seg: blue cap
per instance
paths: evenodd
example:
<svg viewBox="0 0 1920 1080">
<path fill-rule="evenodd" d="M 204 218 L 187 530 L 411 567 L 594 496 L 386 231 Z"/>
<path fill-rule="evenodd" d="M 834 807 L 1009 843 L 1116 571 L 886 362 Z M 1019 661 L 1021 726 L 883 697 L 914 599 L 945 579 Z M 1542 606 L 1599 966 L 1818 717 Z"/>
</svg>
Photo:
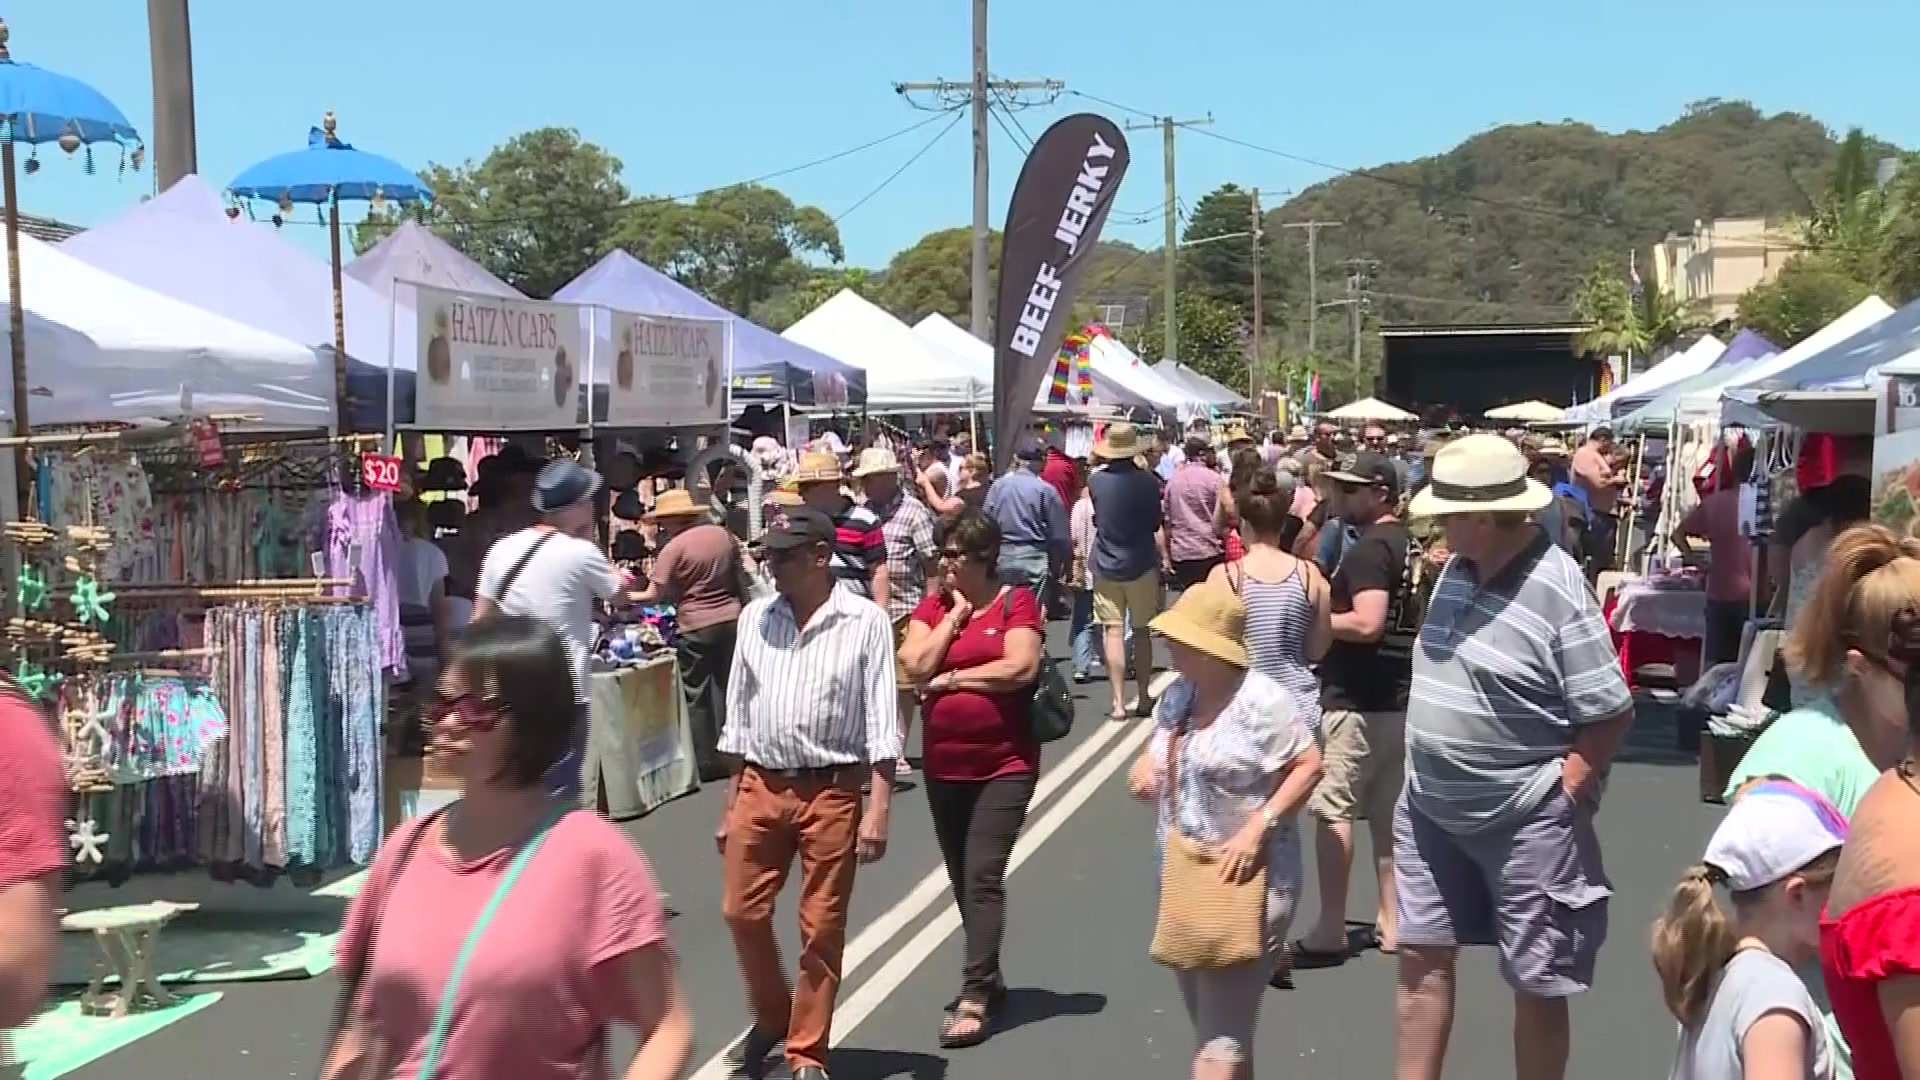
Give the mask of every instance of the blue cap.
<svg viewBox="0 0 1920 1080">
<path fill-rule="evenodd" d="M 548 462 L 539 472 L 532 497 L 533 508 L 542 513 L 550 513 L 565 509 L 593 496 L 601 489 L 602 481 L 598 473 L 569 459 L 562 458 Z"/>
</svg>

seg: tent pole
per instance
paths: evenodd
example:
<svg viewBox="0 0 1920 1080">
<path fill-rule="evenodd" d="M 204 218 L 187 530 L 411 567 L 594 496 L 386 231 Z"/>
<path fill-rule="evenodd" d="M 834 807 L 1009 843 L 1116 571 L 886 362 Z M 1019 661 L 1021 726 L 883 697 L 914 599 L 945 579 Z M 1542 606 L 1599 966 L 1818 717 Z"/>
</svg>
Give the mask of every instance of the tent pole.
<svg viewBox="0 0 1920 1080">
<path fill-rule="evenodd" d="M 334 376 L 336 396 L 335 433 L 346 431 L 348 423 L 347 365 L 344 335 L 343 271 L 340 220 L 339 194 L 336 187 L 329 196 L 329 220 L 331 255 L 331 280 L 333 296 L 334 361 Z"/>
</svg>

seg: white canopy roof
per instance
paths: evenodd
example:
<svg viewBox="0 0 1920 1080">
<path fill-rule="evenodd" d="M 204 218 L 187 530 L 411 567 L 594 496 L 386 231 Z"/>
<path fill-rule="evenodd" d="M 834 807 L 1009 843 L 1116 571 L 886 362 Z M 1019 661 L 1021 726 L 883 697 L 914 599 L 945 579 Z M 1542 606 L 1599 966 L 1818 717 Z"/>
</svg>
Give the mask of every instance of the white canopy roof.
<svg viewBox="0 0 1920 1080">
<path fill-rule="evenodd" d="M 1104 374 L 1153 406 L 1168 410 L 1204 408 L 1206 403 L 1197 399 L 1192 391 L 1174 385 L 1123 344 L 1109 336 L 1101 335 L 1093 338 L 1089 346 L 1090 365 L 1097 374 Z"/>
<path fill-rule="evenodd" d="M 867 404 L 869 409 L 973 409 L 991 405 L 991 378 L 978 379 L 972 365 L 851 290 L 842 290 L 787 329 L 781 336 L 867 371 Z"/>
<path fill-rule="evenodd" d="M 1669 357 L 1648 370 L 1590 401 L 1572 406 L 1564 411 L 1564 419 L 1586 423 L 1597 423 L 1611 419 L 1614 404 L 1649 398 L 1667 387 L 1705 371 L 1727 347 L 1713 335 L 1705 335 L 1685 350 Z"/>
<path fill-rule="evenodd" d="M 308 346 L 239 323 L 125 281 L 28 236 L 19 237 L 30 400 L 29 419 L 35 426 L 179 418 L 186 396 L 195 414 L 242 413 L 275 427 L 322 427 L 333 417 L 333 373 Z M 0 417 L 12 420 L 11 395 L 0 395 Z M 6 323 L 0 322 L 0 342 L 7 341 Z"/>
<path fill-rule="evenodd" d="M 1727 391 L 1750 385 L 1761 385 L 1790 371 L 1793 367 L 1887 318 L 1895 310 L 1878 296 L 1870 296 L 1826 326 L 1790 348 L 1756 363 L 1731 368 L 1726 379 L 1715 385 L 1691 390 L 1682 397 L 1678 410 L 1682 417 L 1720 413 L 1723 423 L 1739 422 L 1755 426 L 1764 421 L 1742 403 L 1723 398 Z"/>
<path fill-rule="evenodd" d="M 982 407 L 990 405 L 994 363 L 993 348 L 938 312 L 925 317 L 912 328 L 913 332 L 943 347 L 951 354 L 965 361 L 969 370 L 989 389 Z M 1095 405 L 1113 407 L 1148 404 L 1143 398 L 1131 394 L 1096 370 L 1093 375 Z M 1044 382 L 1036 389 L 1034 404 L 1035 409 L 1052 408 L 1048 395 L 1050 386 Z"/>
<path fill-rule="evenodd" d="M 1405 422 L 1418 419 L 1414 414 L 1373 397 L 1367 397 L 1335 409 L 1326 414 L 1331 419 L 1346 421 Z"/>
<path fill-rule="evenodd" d="M 1545 423 L 1561 419 L 1564 411 L 1561 407 L 1537 400 L 1530 400 L 1486 410 L 1484 414 L 1487 419 L 1514 421 L 1525 423 Z"/>
</svg>

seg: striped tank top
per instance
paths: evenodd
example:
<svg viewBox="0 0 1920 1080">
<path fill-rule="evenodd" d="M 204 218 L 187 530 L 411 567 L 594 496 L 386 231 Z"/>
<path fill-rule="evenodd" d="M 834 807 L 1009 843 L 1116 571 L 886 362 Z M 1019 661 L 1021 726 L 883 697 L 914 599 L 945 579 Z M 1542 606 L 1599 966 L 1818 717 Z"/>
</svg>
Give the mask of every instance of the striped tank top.
<svg viewBox="0 0 1920 1080">
<path fill-rule="evenodd" d="M 1246 643 L 1252 668 L 1285 687 L 1297 701 L 1301 716 L 1318 739 L 1321 732 L 1320 682 L 1304 657 L 1314 610 L 1299 566 L 1279 582 L 1264 581 L 1242 573 L 1228 572 L 1246 608 Z"/>
</svg>

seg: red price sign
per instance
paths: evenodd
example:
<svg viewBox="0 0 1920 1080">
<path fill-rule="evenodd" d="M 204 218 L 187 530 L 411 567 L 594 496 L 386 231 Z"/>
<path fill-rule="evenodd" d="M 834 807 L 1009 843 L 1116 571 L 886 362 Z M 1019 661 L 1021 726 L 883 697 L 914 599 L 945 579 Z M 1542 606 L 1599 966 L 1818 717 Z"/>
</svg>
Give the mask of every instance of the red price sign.
<svg viewBox="0 0 1920 1080">
<path fill-rule="evenodd" d="M 371 490 L 387 492 L 398 492 L 400 484 L 402 462 L 400 458 L 364 452 L 361 457 L 361 472 L 363 481 L 366 487 Z"/>
</svg>

